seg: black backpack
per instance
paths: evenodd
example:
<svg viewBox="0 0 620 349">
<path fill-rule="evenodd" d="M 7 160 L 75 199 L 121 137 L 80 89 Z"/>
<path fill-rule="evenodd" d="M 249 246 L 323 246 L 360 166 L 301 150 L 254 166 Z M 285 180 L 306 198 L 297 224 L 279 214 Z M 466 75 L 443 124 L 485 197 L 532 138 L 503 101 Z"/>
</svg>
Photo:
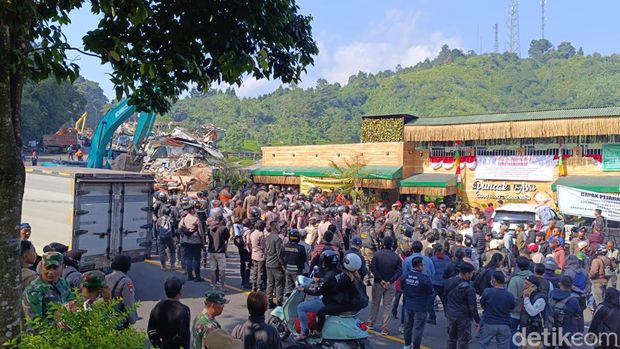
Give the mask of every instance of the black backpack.
<svg viewBox="0 0 620 349">
<path fill-rule="evenodd" d="M 562 300 L 557 301 L 552 298 L 549 301 L 549 309 L 546 324 L 547 328 L 558 328 L 563 326 L 565 321 L 565 316 L 567 315 L 566 308 L 566 304 L 572 299 L 577 299 L 578 297 L 572 293 L 571 295 Z"/>
</svg>

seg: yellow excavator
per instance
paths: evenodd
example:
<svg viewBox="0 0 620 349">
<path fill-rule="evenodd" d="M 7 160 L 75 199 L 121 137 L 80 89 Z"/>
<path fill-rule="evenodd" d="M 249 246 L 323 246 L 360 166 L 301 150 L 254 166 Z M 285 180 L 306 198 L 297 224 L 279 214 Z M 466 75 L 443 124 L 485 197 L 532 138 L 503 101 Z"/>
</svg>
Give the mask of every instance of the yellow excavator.
<svg viewBox="0 0 620 349">
<path fill-rule="evenodd" d="M 78 134 L 82 134 L 84 130 L 88 116 L 88 114 L 89 113 L 85 112 L 76 120 L 74 127 L 78 133 Z"/>
</svg>

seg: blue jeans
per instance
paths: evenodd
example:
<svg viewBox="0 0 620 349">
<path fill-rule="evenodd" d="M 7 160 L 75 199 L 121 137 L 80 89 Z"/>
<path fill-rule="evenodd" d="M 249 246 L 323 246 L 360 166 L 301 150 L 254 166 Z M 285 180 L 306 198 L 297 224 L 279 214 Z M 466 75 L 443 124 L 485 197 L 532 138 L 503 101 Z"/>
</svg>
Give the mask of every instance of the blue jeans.
<svg viewBox="0 0 620 349">
<path fill-rule="evenodd" d="M 415 312 L 411 310 L 403 309 L 403 312 L 405 316 L 404 329 L 403 327 L 404 335 L 405 346 L 411 346 L 412 349 L 420 349 L 421 344 L 424 330 L 426 323 L 428 312 Z"/>
<path fill-rule="evenodd" d="M 490 344 L 493 338 L 496 338 L 497 344 L 497 348 L 508 348 L 512 341 L 511 342 L 512 335 L 510 326 L 506 325 L 500 325 L 484 324 L 481 327 L 479 343 L 480 345 L 480 349 L 485 349 L 490 347 Z"/>
<path fill-rule="evenodd" d="M 318 297 L 313 299 L 302 302 L 297 306 L 297 312 L 300 322 L 301 334 L 308 334 L 308 317 L 307 313 L 312 312 L 317 313 L 320 309 L 324 307 L 324 303 L 320 297 Z"/>
<path fill-rule="evenodd" d="M 511 321 L 510 326 L 510 339 L 509 338 L 510 343 L 510 349 L 518 349 L 518 347 L 514 344 L 512 340 L 510 340 L 516 334 L 518 330 L 520 322 L 520 319 L 516 319 L 511 317 L 510 320 Z"/>
<path fill-rule="evenodd" d="M 189 279 L 200 278 L 200 261 L 201 257 L 202 245 L 200 244 L 186 244 L 183 246 L 184 250 L 183 256 L 185 260 L 185 268 Z"/>
<path fill-rule="evenodd" d="M 233 224 L 234 235 L 237 236 L 241 236 L 242 234 L 242 230 L 243 226 L 244 225 L 235 223 L 236 224 Z"/>
</svg>

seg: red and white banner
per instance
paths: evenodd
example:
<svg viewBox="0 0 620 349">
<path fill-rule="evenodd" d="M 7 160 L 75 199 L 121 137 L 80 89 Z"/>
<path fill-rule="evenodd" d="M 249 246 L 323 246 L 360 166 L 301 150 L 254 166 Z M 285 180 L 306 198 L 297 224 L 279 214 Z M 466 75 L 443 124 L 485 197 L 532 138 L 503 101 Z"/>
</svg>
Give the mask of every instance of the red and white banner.
<svg viewBox="0 0 620 349">
<path fill-rule="evenodd" d="M 446 169 L 450 169 L 454 166 L 455 160 L 454 156 L 430 156 L 429 158 L 430 166 L 435 170 L 442 168 Z M 466 166 L 470 170 L 476 169 L 476 156 L 460 156 L 460 168 L 462 169 Z"/>
<path fill-rule="evenodd" d="M 554 170 L 556 163 L 554 156 L 477 156 L 477 166 L 475 176 L 477 180 L 505 180 L 528 181 L 553 181 L 554 177 Z"/>
</svg>

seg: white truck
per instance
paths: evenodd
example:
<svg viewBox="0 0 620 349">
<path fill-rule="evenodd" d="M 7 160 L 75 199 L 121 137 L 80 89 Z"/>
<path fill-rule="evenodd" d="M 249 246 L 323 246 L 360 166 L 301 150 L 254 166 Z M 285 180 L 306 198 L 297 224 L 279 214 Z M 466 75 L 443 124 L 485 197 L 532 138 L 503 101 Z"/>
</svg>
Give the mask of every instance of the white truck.
<svg viewBox="0 0 620 349">
<path fill-rule="evenodd" d="M 72 167 L 28 167 L 26 171 L 26 181 L 22 212 L 22 222 L 31 224 L 32 229 L 31 240 L 40 254 L 44 246 L 52 242 L 59 242 L 66 245 L 71 249 L 84 250 L 81 269 L 108 268 L 114 256 L 121 253 L 131 256 L 133 261 L 143 260 L 149 255 L 151 244 L 153 177 L 145 174 L 99 169 Z"/>
</svg>

